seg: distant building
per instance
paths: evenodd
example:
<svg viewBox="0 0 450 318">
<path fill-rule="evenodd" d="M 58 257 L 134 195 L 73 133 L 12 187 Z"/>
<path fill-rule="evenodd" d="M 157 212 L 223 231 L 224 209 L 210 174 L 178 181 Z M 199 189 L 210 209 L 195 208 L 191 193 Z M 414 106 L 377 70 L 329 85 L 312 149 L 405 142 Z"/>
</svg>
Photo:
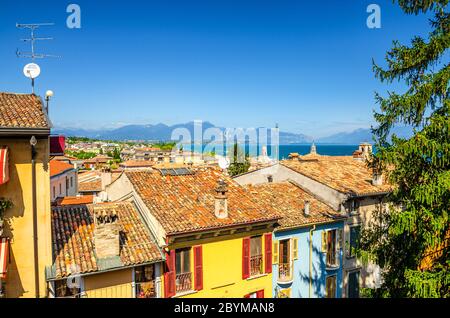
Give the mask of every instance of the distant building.
<svg viewBox="0 0 450 318">
<path fill-rule="evenodd" d="M 151 169 L 156 163 L 151 161 L 141 160 L 129 160 L 119 164 L 119 168 L 124 169 L 122 170 L 139 169 Z"/>
<path fill-rule="evenodd" d="M 108 166 L 108 164 L 113 158 L 106 155 L 98 155 L 95 157 L 90 159 L 84 160 L 84 167 L 87 169 L 100 169 Z"/>
<path fill-rule="evenodd" d="M 72 164 L 54 159 L 50 161 L 50 180 L 51 200 L 53 203 L 57 199 L 63 197 L 70 196 L 74 196 L 78 193 L 78 189 L 77 171 Z"/>
</svg>

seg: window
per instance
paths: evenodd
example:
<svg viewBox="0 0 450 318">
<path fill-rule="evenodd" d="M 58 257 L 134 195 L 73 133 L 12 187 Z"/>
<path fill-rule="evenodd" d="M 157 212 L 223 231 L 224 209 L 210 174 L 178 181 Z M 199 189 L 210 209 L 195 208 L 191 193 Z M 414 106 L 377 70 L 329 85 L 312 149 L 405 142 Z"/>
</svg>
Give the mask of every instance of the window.
<svg viewBox="0 0 450 318">
<path fill-rule="evenodd" d="M 262 236 L 257 236 L 255 237 L 251 237 L 250 240 L 250 276 L 254 276 L 262 274 L 263 272 L 262 265 L 263 267 L 262 245 Z"/>
<path fill-rule="evenodd" d="M 66 182 L 66 197 L 68 195 L 69 185 L 69 180 L 66 176 L 65 182 L 66 180 L 65 184 Z"/>
<path fill-rule="evenodd" d="M 291 257 L 290 248 L 291 244 L 289 239 L 285 240 L 280 240 L 279 245 L 279 280 L 283 281 L 287 280 L 286 281 L 291 279 Z"/>
<path fill-rule="evenodd" d="M 332 266 L 334 266 L 336 263 L 336 230 L 332 230 L 327 232 L 327 256 L 326 261 L 327 259 L 327 265 Z"/>
<path fill-rule="evenodd" d="M 332 275 L 334 276 L 328 276 L 326 279 L 326 298 L 336 298 L 336 275 Z"/>
<path fill-rule="evenodd" d="M 360 232 L 361 226 L 351 226 L 349 230 L 350 234 L 349 235 L 349 247 L 347 253 L 348 257 L 354 257 L 356 249 L 359 247 L 360 236 Z"/>
<path fill-rule="evenodd" d="M 176 250 L 175 258 L 176 278 L 176 292 L 178 293 L 192 290 L 192 276 L 190 264 L 190 260 L 191 248 L 186 248 L 184 249 L 180 249 Z"/>
<path fill-rule="evenodd" d="M 59 281 L 55 281 L 55 297 L 60 298 L 80 298 L 81 296 L 81 279 L 79 283 L 80 284 L 72 284 L 75 286 L 69 286 L 68 287 L 67 282 L 72 280 L 57 280 Z"/>
<path fill-rule="evenodd" d="M 244 298 L 264 298 L 264 290 L 260 290 L 260 291 L 255 292 L 245 295 Z"/>
<path fill-rule="evenodd" d="M 135 267 L 135 286 L 136 298 L 156 298 L 155 272 L 155 268 L 153 264 L 151 265 Z"/>
<path fill-rule="evenodd" d="M 270 175 L 268 176 L 267 177 L 268 183 L 272 183 L 273 181 L 273 177 L 274 176 Z"/>
<path fill-rule="evenodd" d="M 360 271 L 353 271 L 348 274 L 348 298 L 359 298 L 359 283 Z"/>
<path fill-rule="evenodd" d="M 59 185 L 59 195 L 62 195 L 62 186 L 60 182 Z"/>
<path fill-rule="evenodd" d="M 360 201 L 356 199 L 355 200 L 351 200 L 350 203 L 350 212 L 351 214 L 355 214 L 359 213 L 360 203 Z"/>
<path fill-rule="evenodd" d="M 54 185 L 53 187 L 53 198 L 57 197 L 56 196 L 56 190 Z"/>
<path fill-rule="evenodd" d="M 71 177 L 70 180 L 70 186 L 72 189 L 73 185 L 73 177 Z"/>
<path fill-rule="evenodd" d="M 332 229 L 334 230 L 322 231 L 322 252 L 326 252 L 326 266 L 330 268 L 340 267 L 340 252 L 342 236 L 342 229 Z"/>
</svg>

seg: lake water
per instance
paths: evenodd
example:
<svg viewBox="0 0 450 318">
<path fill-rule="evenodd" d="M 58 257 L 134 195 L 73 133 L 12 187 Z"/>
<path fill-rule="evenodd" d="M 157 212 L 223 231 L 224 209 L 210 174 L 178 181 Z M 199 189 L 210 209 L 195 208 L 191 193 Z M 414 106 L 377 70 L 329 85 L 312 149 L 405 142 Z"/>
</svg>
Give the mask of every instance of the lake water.
<svg viewBox="0 0 450 318">
<path fill-rule="evenodd" d="M 316 144 L 316 149 L 318 154 L 322 155 L 337 156 L 351 156 L 354 151 L 358 149 L 359 145 L 326 145 Z M 301 155 L 309 154 L 311 146 L 310 144 L 290 144 L 288 145 L 279 145 L 278 151 L 280 159 L 286 159 L 290 153 L 298 153 Z M 223 154 L 224 150 L 219 146 L 214 147 L 211 145 L 193 145 L 194 151 L 199 152 L 202 150 L 206 153 L 213 151 L 217 154 Z M 246 152 L 253 156 L 261 154 L 262 147 L 259 147 L 255 145 L 248 145 L 248 143 L 245 147 Z M 268 156 L 273 157 L 272 152 L 276 151 L 276 148 L 269 145 L 267 148 Z M 188 150 L 189 146 L 184 144 L 183 149 Z M 233 144 L 223 148 L 232 149 Z"/>
</svg>

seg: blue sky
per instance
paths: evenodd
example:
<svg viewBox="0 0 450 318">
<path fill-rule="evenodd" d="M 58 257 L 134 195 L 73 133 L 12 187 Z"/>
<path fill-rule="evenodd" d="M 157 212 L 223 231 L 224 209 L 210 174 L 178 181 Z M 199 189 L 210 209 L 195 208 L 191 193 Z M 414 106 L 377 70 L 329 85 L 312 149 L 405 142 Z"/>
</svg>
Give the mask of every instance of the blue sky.
<svg viewBox="0 0 450 318">
<path fill-rule="evenodd" d="M 37 34 L 41 36 L 53 36 L 56 40 L 37 43 L 37 51 L 60 55 L 59 59 L 37 60 L 42 72 L 36 83 L 37 94 L 43 95 L 48 88 L 56 92 L 51 105 L 51 117 L 56 126 L 92 128 L 116 127 L 126 124 L 180 123 L 200 119 L 225 127 L 272 127 L 278 122 L 282 130 L 322 137 L 333 133 L 367 127 L 373 123 L 374 91 L 385 92 L 389 87 L 381 84 L 372 76 L 372 58 L 381 63 L 394 38 L 408 44 L 413 35 L 424 35 L 430 30 L 425 16 L 406 16 L 391 0 L 269 1 L 224 0 L 190 1 L 161 0 L 157 1 L 50 1 L 0 0 L 0 91 L 30 92 L 30 82 L 23 76 L 22 67 L 30 61 L 15 57 L 16 48 L 27 51 L 28 45 L 18 40 L 29 35 L 27 31 L 16 29 L 15 23 L 54 22 L 56 26 L 43 28 Z M 81 29 L 66 28 L 66 6 L 75 2 L 81 6 Z M 381 29 L 370 29 L 366 27 L 367 7 L 372 2 L 381 6 Z"/>
</svg>

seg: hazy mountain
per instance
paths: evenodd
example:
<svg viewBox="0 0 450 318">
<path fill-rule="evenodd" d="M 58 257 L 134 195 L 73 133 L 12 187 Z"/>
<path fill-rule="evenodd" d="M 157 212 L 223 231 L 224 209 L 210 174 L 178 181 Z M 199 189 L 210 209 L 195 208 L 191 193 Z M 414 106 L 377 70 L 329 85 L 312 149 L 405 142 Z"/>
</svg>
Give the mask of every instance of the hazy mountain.
<svg viewBox="0 0 450 318">
<path fill-rule="evenodd" d="M 315 142 L 325 144 L 347 144 L 354 145 L 358 144 L 362 142 L 368 142 L 372 143 L 373 139 L 372 134 L 370 129 L 361 128 L 355 130 L 351 132 L 343 132 L 331 135 L 331 136 L 320 138 Z M 412 135 L 412 129 L 409 127 L 394 127 L 391 134 L 394 133 L 399 137 L 406 138 Z"/>
<path fill-rule="evenodd" d="M 94 138 L 106 140 L 140 140 L 163 141 L 171 140 L 172 133 L 177 129 L 186 129 L 192 138 L 194 138 L 195 122 L 189 122 L 187 123 L 169 126 L 161 123 L 154 125 L 127 125 L 116 129 L 98 130 L 91 130 L 71 128 L 56 128 L 52 130 L 52 133 L 57 134 L 62 134 L 68 136 L 72 136 Z M 286 132 L 280 132 L 279 140 L 280 144 L 305 143 L 310 143 L 314 138 L 305 135 Z M 209 122 L 203 122 L 202 127 L 203 131 L 209 128 L 218 128 L 223 132 L 226 130 L 222 127 L 218 127 Z M 268 134 L 268 143 L 271 143 L 270 134 Z"/>
</svg>

